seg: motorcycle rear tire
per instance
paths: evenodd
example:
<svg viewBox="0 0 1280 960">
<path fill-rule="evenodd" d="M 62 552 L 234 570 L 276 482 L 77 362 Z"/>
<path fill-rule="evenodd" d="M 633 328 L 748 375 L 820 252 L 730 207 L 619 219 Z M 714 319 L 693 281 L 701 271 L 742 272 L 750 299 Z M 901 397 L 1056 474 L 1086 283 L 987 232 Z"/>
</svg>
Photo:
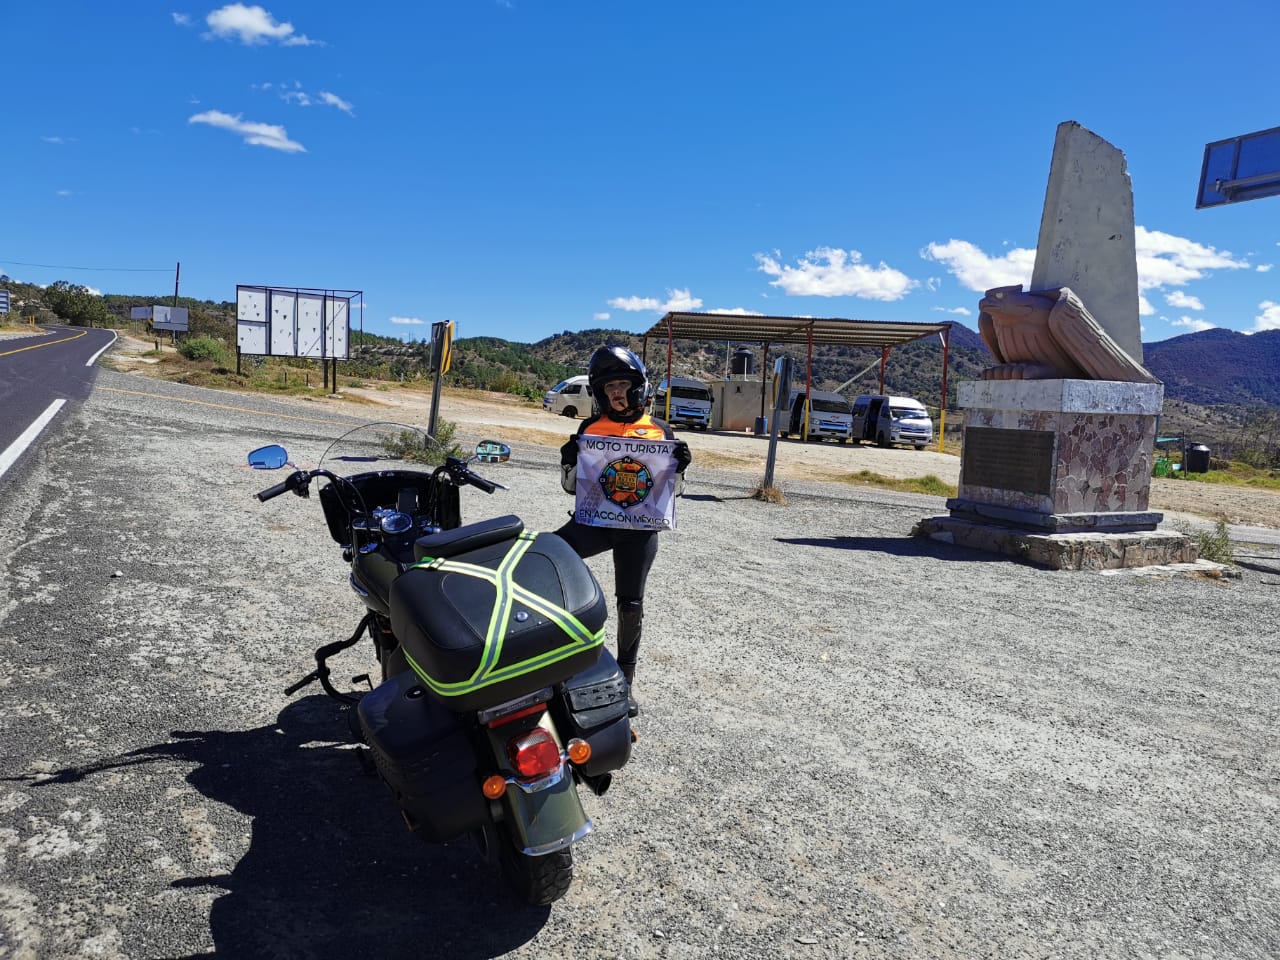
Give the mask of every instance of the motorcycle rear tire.
<svg viewBox="0 0 1280 960">
<path fill-rule="evenodd" d="M 517 848 L 511 834 L 504 828 L 500 828 L 499 849 L 499 858 L 503 873 L 508 882 L 527 903 L 537 906 L 548 905 L 562 898 L 571 887 L 573 876 L 573 864 L 572 847 L 541 856 L 526 855 Z"/>
<path fill-rule="evenodd" d="M 563 897 L 572 884 L 573 868 L 571 847 L 542 857 L 533 857 L 522 853 L 513 840 L 506 827 L 500 824 L 492 824 L 474 831 L 472 836 L 479 852 L 490 865 L 500 865 L 505 878 L 515 891 L 531 905 L 547 905 Z"/>
</svg>

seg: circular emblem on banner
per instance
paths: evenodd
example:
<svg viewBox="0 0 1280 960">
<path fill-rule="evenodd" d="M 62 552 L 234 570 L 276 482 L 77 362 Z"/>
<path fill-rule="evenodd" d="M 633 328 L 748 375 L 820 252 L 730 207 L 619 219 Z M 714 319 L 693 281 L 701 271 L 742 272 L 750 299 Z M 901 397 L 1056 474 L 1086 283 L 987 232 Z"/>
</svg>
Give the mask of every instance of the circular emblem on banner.
<svg viewBox="0 0 1280 960">
<path fill-rule="evenodd" d="M 649 496 L 653 485 L 653 478 L 648 466 L 627 456 L 608 463 L 600 477 L 600 484 L 607 498 L 614 503 L 625 508 L 641 503 Z"/>
</svg>

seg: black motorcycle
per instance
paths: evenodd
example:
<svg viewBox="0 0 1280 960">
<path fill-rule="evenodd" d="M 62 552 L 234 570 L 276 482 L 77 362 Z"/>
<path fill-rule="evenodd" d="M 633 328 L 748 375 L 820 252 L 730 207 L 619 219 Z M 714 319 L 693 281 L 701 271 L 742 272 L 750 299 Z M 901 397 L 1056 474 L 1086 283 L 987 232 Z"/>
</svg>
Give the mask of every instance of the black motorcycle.
<svg viewBox="0 0 1280 960">
<path fill-rule="evenodd" d="M 593 830 L 577 793 L 579 783 L 601 795 L 630 756 L 633 741 L 626 680 L 604 645 L 605 598 L 595 577 L 568 545 L 554 534 L 529 532 L 514 514 L 462 525 L 459 490 L 468 485 L 490 494 L 499 486 L 473 472 L 472 464 L 508 461 L 511 449 L 498 441 L 482 441 L 472 457 L 447 456 L 439 467 L 420 464 L 437 442 L 417 427 L 374 423 L 354 429 L 331 444 L 316 469 L 300 470 L 278 444 L 250 452 L 249 465 L 258 469 L 294 468 L 286 480 L 257 494 L 262 502 L 287 492 L 308 498 L 314 480 L 329 533 L 350 566 L 349 583 L 367 609 L 353 635 L 315 650 L 316 669 L 286 690 L 287 696 L 317 681 L 329 696 L 353 706 L 363 753 L 389 788 L 409 829 L 437 843 L 470 833 L 525 900 L 544 905 L 563 897 L 572 883 L 572 845 Z M 368 689 L 345 692 L 334 685 L 328 660 L 369 636 L 381 671 L 376 687 L 366 675 L 352 678 Z M 358 472 L 343 476 L 333 468 L 354 463 Z"/>
</svg>

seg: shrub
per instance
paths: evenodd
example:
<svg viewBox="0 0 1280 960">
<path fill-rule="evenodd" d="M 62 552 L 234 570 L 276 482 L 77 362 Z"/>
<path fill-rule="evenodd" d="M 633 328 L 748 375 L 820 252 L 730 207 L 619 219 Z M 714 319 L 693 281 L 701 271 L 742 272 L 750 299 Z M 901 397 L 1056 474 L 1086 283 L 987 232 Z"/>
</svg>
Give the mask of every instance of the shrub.
<svg viewBox="0 0 1280 960">
<path fill-rule="evenodd" d="M 1222 520 L 1218 520 L 1213 531 L 1200 530 L 1196 532 L 1194 536 L 1197 546 L 1199 558 L 1225 564 L 1234 564 L 1234 550 L 1230 540 L 1226 523 Z"/>
<path fill-rule="evenodd" d="M 220 366 L 229 366 L 231 362 L 231 357 L 226 347 L 221 341 L 208 337 L 185 338 L 178 344 L 178 352 L 186 359 L 195 362 L 211 362 Z"/>
<path fill-rule="evenodd" d="M 434 439 L 426 433 L 415 430 L 403 430 L 398 435 L 383 439 L 383 446 L 389 453 L 403 460 L 431 465 L 439 465 L 444 463 L 446 456 L 459 457 L 463 454 L 460 447 L 454 440 L 456 429 L 455 423 L 439 418 Z"/>
</svg>

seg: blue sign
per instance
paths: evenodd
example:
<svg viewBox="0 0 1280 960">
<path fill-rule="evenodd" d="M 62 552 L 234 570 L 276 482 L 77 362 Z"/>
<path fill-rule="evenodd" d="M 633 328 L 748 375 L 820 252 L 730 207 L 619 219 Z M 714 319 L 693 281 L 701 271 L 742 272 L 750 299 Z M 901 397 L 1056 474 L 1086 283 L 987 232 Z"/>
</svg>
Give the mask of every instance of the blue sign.
<svg viewBox="0 0 1280 960">
<path fill-rule="evenodd" d="M 0 290 L 0 314 L 8 314 L 10 311 L 10 292 L 7 290 Z"/>
<path fill-rule="evenodd" d="M 1197 209 L 1256 199 L 1280 194 L 1280 127 L 1210 143 L 1206 145 L 1196 204 Z"/>
</svg>

